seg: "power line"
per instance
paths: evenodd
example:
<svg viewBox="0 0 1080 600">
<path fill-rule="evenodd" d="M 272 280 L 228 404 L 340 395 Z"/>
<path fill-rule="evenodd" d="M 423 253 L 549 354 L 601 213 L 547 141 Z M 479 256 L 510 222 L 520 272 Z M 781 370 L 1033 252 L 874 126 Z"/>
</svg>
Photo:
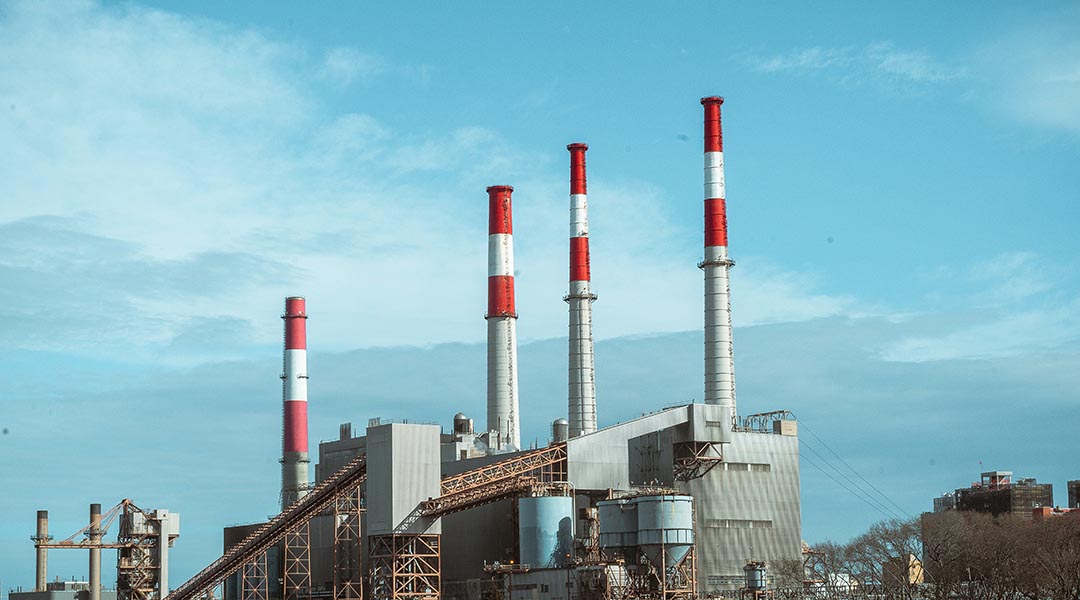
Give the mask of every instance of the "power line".
<svg viewBox="0 0 1080 600">
<path fill-rule="evenodd" d="M 836 483 L 847 491 L 887 517 L 891 516 L 878 506 L 874 504 L 864 496 L 857 493 L 851 489 L 841 481 L 837 479 L 814 462 L 804 455 L 802 458 L 807 461 L 807 463 L 821 471 L 824 475 Z"/>
<path fill-rule="evenodd" d="M 833 465 L 829 463 L 828 459 L 820 454 L 812 447 L 800 440 L 800 444 L 815 455 L 847 481 L 856 490 L 853 490 L 823 470 L 831 478 L 850 492 L 857 495 L 866 502 L 887 517 L 899 519 L 901 517 L 885 505 L 862 489 L 850 478 Z M 817 464 L 811 463 L 812 464 L 820 469 Z"/>
<path fill-rule="evenodd" d="M 809 427 L 802 421 L 801 426 L 833 455 L 852 471 L 858 478 L 864 482 L 880 496 L 904 515 L 910 518 L 913 516 L 899 505 L 888 495 L 884 493 L 861 474 L 837 453 Z"/>
</svg>

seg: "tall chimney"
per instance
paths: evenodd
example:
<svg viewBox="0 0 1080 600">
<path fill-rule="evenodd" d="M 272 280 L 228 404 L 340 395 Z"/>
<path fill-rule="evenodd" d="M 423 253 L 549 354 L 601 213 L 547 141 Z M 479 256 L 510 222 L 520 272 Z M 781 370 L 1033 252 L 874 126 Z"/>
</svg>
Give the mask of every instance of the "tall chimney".
<svg viewBox="0 0 1080 600">
<path fill-rule="evenodd" d="M 704 399 L 706 403 L 722 406 L 722 420 L 728 429 L 735 425 L 736 413 L 729 270 L 735 264 L 728 256 L 727 228 L 723 163 L 723 149 L 720 108 L 723 102 L 722 97 L 708 97 L 701 100 L 704 110 L 704 184 L 705 222 L 704 259 L 698 266 L 704 270 L 705 286 L 705 355 L 704 362 L 705 384 Z"/>
<path fill-rule="evenodd" d="M 489 199 L 488 280 L 488 308 L 486 316 L 488 333 L 487 356 L 488 375 L 487 386 L 487 430 L 497 432 L 497 438 L 491 446 L 495 449 L 502 449 L 506 444 L 520 449 L 520 432 L 517 365 L 516 319 L 514 288 L 514 263 L 513 259 L 511 186 L 492 186 L 487 188 Z"/>
<path fill-rule="evenodd" d="M 309 486 L 308 463 L 307 393 L 306 316 L 306 303 L 304 297 L 289 297 L 285 299 L 284 328 L 283 391 L 283 440 L 281 504 L 283 509 L 306 494 Z"/>
<path fill-rule="evenodd" d="M 100 546 L 102 537 L 101 522 L 101 504 L 95 503 L 90 505 L 89 514 L 90 519 L 89 528 L 87 532 L 90 544 L 89 553 L 89 600 L 101 600 L 101 550 Z"/>
<path fill-rule="evenodd" d="M 48 531 L 49 527 L 48 510 L 37 510 L 36 535 L 32 538 L 36 543 L 36 570 L 35 591 L 40 592 L 46 591 L 47 583 L 47 573 L 48 551 L 47 547 L 42 547 L 41 544 L 46 544 L 52 539 L 49 535 Z"/>
<path fill-rule="evenodd" d="M 574 143 L 566 146 L 570 153 L 570 271 L 569 294 L 563 299 L 569 303 L 569 345 L 568 400 L 569 436 L 574 437 L 596 431 L 597 427 L 591 303 L 598 297 L 590 290 L 590 261 L 588 232 L 585 152 L 589 147 L 583 143 Z"/>
</svg>

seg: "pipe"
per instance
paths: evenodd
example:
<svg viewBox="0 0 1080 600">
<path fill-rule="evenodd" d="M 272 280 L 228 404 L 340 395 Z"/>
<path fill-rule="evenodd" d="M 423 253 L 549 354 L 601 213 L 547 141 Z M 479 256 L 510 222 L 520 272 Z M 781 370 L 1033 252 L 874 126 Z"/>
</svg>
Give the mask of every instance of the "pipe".
<svg viewBox="0 0 1080 600">
<path fill-rule="evenodd" d="M 488 268 L 488 309 L 486 315 L 488 335 L 487 354 L 487 431 L 496 433 L 496 439 L 488 445 L 497 450 L 510 446 L 515 449 L 520 449 L 520 434 L 517 363 L 516 320 L 518 316 L 515 309 L 512 210 L 511 196 L 514 188 L 507 186 L 488 186 L 489 204 Z"/>
<path fill-rule="evenodd" d="M 283 368 L 283 434 L 281 508 L 286 507 L 307 494 L 309 487 L 309 468 L 307 413 L 307 385 L 308 379 L 306 345 L 306 300 L 302 297 L 289 297 L 285 299 L 284 328 L 284 345 Z"/>
<path fill-rule="evenodd" d="M 90 544 L 89 553 L 89 600 L 101 600 L 101 550 L 100 546 L 102 537 L 101 524 L 101 504 L 95 503 L 90 505 L 90 515 L 89 528 L 87 532 Z"/>
<path fill-rule="evenodd" d="M 734 427 L 736 416 L 735 390 L 729 271 L 735 265 L 728 255 L 726 203 L 723 162 L 723 147 L 720 108 L 724 100 L 720 96 L 700 99 L 704 109 L 704 184 L 705 224 L 704 259 L 698 266 L 704 270 L 705 284 L 705 379 L 704 402 L 722 407 L 722 422 L 728 424 L 725 430 Z"/>
<path fill-rule="evenodd" d="M 46 591 L 48 578 L 47 577 L 48 548 L 40 545 L 46 543 L 51 539 L 48 532 L 49 527 L 47 510 L 39 510 L 37 513 L 36 534 L 33 539 L 36 543 L 36 570 L 35 591 L 42 592 Z"/>
<path fill-rule="evenodd" d="M 597 431 L 595 384 L 594 351 L 591 304 L 597 297 L 590 289 L 591 280 L 587 209 L 587 195 L 585 153 L 589 147 L 583 143 L 574 143 L 567 146 L 570 156 L 570 269 L 569 294 L 563 298 L 569 305 L 569 348 L 568 391 L 569 436 L 573 437 Z"/>
</svg>

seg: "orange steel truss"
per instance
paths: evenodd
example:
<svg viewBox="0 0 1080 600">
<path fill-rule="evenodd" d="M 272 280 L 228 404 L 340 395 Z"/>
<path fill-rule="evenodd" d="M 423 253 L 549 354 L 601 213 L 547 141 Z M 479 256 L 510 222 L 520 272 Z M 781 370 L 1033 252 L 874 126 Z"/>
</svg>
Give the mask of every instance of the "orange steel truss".
<svg viewBox="0 0 1080 600">
<path fill-rule="evenodd" d="M 240 571 L 239 585 L 240 589 L 240 599 L 245 600 L 269 600 L 269 576 L 267 570 L 267 553 L 262 553 L 250 562 L 244 564 Z"/>
<path fill-rule="evenodd" d="M 440 536 L 435 534 L 403 535 L 394 535 L 373 536 L 369 539 L 370 547 L 369 559 L 371 572 L 370 600 L 412 599 L 417 600 L 437 600 L 440 595 L 441 568 L 440 561 Z"/>
<path fill-rule="evenodd" d="M 285 538 L 287 532 L 310 520 L 324 511 L 340 496 L 352 493 L 366 480 L 366 457 L 362 456 L 353 460 L 332 476 L 320 483 L 307 495 L 270 520 L 170 594 L 170 600 L 194 600 L 204 598 L 223 582 L 223 580 Z"/>
<path fill-rule="evenodd" d="M 362 536 L 360 515 L 363 511 L 362 485 L 366 480 L 366 457 L 361 455 L 284 510 L 170 594 L 168 600 L 200 600 L 212 597 L 225 578 L 240 571 L 244 600 L 265 600 L 267 584 L 256 586 L 258 580 L 267 581 L 266 553 L 273 545 L 284 542 L 285 600 L 303 600 L 312 594 L 310 534 L 310 521 L 318 515 L 332 515 L 334 527 L 333 600 L 358 600 L 363 598 L 364 590 L 360 551 Z M 442 479 L 441 497 L 423 502 L 419 510 L 423 516 L 437 517 L 507 498 L 529 493 L 567 479 L 566 443 L 559 443 Z M 438 598 L 440 582 L 439 535 L 378 535 L 370 538 L 370 598 Z"/>
<path fill-rule="evenodd" d="M 522 475 L 533 475 L 543 482 L 566 481 L 566 443 L 560 443 L 523 454 L 489 465 L 444 478 L 441 487 L 443 497 Z"/>
<path fill-rule="evenodd" d="M 334 577 L 333 600 L 357 600 L 363 597 L 363 577 L 361 557 L 361 529 L 362 493 L 359 486 L 354 492 L 338 498 L 334 505 Z"/>
<path fill-rule="evenodd" d="M 284 553 L 284 586 L 283 591 L 285 600 L 302 600 L 310 597 L 312 588 L 310 557 L 310 521 L 303 521 L 288 529 L 285 534 Z"/>
</svg>

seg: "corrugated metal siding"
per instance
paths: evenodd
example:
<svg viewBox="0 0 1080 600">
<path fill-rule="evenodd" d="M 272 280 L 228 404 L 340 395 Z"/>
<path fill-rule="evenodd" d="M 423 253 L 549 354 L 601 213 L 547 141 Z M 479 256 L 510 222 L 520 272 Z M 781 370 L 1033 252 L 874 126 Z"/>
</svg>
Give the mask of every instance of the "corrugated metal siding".
<svg viewBox="0 0 1080 600">
<path fill-rule="evenodd" d="M 801 533 L 800 488 L 797 436 L 737 432 L 732 434 L 732 442 L 724 447 L 726 468 L 722 465 L 712 470 L 701 479 L 684 484 L 684 488 L 695 497 L 699 589 L 704 592 L 736 588 L 722 582 L 741 582 L 745 562 L 750 558 L 772 562 L 783 559 L 801 560 Z"/>
</svg>

